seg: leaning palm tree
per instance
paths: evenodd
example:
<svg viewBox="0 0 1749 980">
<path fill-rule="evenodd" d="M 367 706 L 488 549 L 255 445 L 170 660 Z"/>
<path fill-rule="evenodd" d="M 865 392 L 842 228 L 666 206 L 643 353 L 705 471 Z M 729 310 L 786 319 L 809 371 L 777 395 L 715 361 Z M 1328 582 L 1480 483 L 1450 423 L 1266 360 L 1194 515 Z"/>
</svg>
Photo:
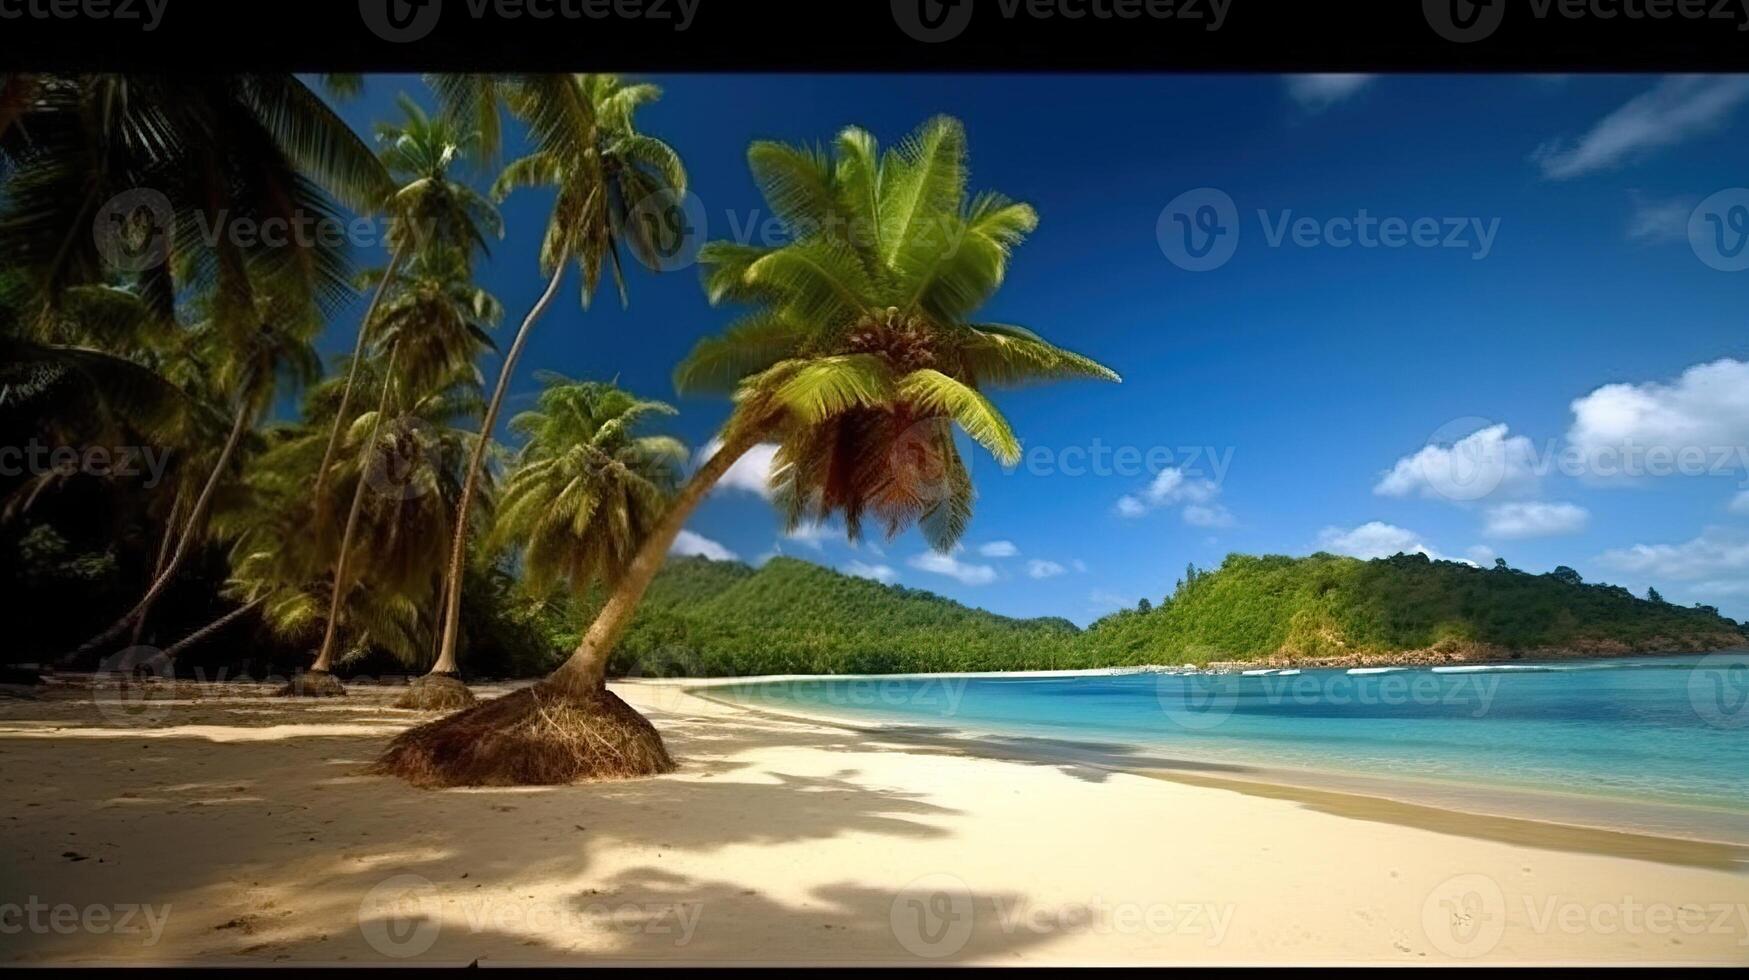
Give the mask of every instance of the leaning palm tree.
<svg viewBox="0 0 1749 980">
<path fill-rule="evenodd" d="M 290 288 L 256 287 L 253 316 L 231 320 L 218 313 L 228 304 L 210 300 L 212 315 L 195 327 L 196 341 L 214 390 L 225 393 L 230 415 L 230 426 L 194 499 L 189 503 L 176 543 L 142 597 L 117 621 L 69 655 L 69 660 L 81 661 L 121 636 L 132 623 L 145 616 L 175 580 L 181 568 L 203 542 L 207 518 L 216 495 L 233 473 L 233 465 L 245 439 L 282 391 L 306 385 L 320 374 L 320 363 L 312 341 L 320 329 L 321 317 L 295 282 Z"/>
<path fill-rule="evenodd" d="M 188 295 L 200 295 L 213 334 L 232 349 L 213 356 L 214 368 L 252 363 L 278 342 L 266 337 L 341 299 L 347 288 L 347 261 L 328 235 L 242 234 L 246 228 L 304 228 L 333 216 L 335 203 L 368 211 L 393 189 L 386 172 L 364 144 L 318 96 L 292 75 L 253 74 L 212 78 L 107 74 L 34 76 L 25 108 L 0 135 L 0 163 L 9 170 L 0 215 L 0 265 L 22 272 L 30 287 L 24 299 L 34 319 L 55 314 L 76 288 L 125 284 L 168 326 Z M 200 492 L 170 511 L 175 544 L 168 546 L 145 596 L 122 620 L 75 652 L 82 657 L 109 643 L 142 618 L 196 544 L 211 494 L 260 409 L 252 393 L 227 389 L 233 421 Z"/>
<path fill-rule="evenodd" d="M 507 351 L 481 426 L 482 437 L 467 470 L 448 575 L 451 586 L 445 592 L 437 672 L 455 671 L 462 578 L 467 556 L 469 515 L 491 433 L 497 422 L 510 381 L 533 326 L 554 301 L 569 265 L 575 262 L 583 278 L 582 302 L 587 309 L 605 267 L 612 273 L 623 304 L 627 297 L 619 258 L 622 248 L 655 268 L 674 243 L 653 241 L 651 224 L 634 219 L 634 212 L 651 201 L 684 192 L 686 176 L 677 154 L 666 143 L 635 131 L 634 115 L 637 108 L 659 97 L 659 89 L 650 85 L 625 85 L 612 75 L 535 75 L 492 81 L 470 91 L 474 106 L 451 104 L 451 114 L 481 116 L 480 103 L 502 94 L 511 111 L 526 122 L 534 152 L 508 164 L 492 188 L 499 200 L 517 188 L 550 188 L 557 191 L 538 262 L 549 284 L 522 322 Z"/>
<path fill-rule="evenodd" d="M 423 252 L 382 310 L 382 323 L 371 325 L 386 365 L 381 374 L 377 409 L 352 423 L 353 440 L 365 470 L 355 474 L 347 519 L 337 550 L 331 606 L 322 644 L 310 671 L 291 687 L 291 693 L 325 696 L 344 692 L 330 674 L 341 626 L 341 607 L 353 585 L 354 550 L 368 488 L 391 501 L 404 501 L 409 495 L 408 477 L 434 482 L 436 474 L 408 470 L 399 463 L 417 464 L 420 458 L 396 456 L 395 448 L 413 445 L 404 441 L 379 442 L 385 423 L 393 426 L 398 416 L 390 413 L 390 399 L 399 389 L 402 408 L 416 401 L 433 406 L 435 398 L 449 397 L 448 406 L 454 406 L 453 394 L 464 374 L 474 390 L 478 385 L 474 359 L 481 347 L 491 344 L 485 331 L 502 315 L 497 300 L 471 282 L 465 254 L 457 250 Z M 448 704 L 472 699 L 458 679 L 446 695 L 432 694 Z M 344 412 L 346 397 L 343 393 L 339 411 Z M 379 564 L 373 577 L 382 577 Z M 429 683 L 445 687 L 442 680 Z M 441 568 L 441 557 L 432 567 Z"/>
<path fill-rule="evenodd" d="M 700 502 L 737 459 L 762 441 L 778 443 L 773 488 L 789 522 L 840 517 L 853 538 L 872 517 L 890 537 L 915 523 L 936 548 L 950 548 L 965 531 L 973 489 L 955 440 L 955 427 L 1005 462 L 1019 457 L 1019 441 L 981 389 L 1063 378 L 1117 379 L 1099 363 L 1050 344 L 1026 329 L 978 322 L 973 316 L 1004 280 L 1010 252 L 1036 225 L 1033 209 L 990 192 L 966 199 L 964 133 L 956 121 L 939 117 L 927 123 L 897 151 L 879 156 L 872 136 L 856 128 L 840 134 L 835 160 L 806 149 L 760 142 L 750 149 L 751 169 L 773 209 L 805 234 L 781 248 L 711 245 L 701 255 L 711 298 L 749 303 L 755 310 L 719 337 L 701 341 L 675 375 L 682 391 L 731 391 L 736 402 L 715 451 L 692 473 L 644 539 L 569 659 L 539 684 L 403 733 L 392 742 L 379 767 L 424 785 L 536 784 L 666 771 L 672 764 L 659 736 L 646 720 L 604 688 L 609 657 L 677 536 Z"/>
<path fill-rule="evenodd" d="M 503 222 L 494 205 L 470 187 L 451 178 L 450 171 L 457 158 L 471 151 L 480 137 L 459 127 L 445 114 L 433 118 L 403 92 L 397 100 L 405 118 L 400 124 L 377 123 L 376 138 L 383 145 L 379 155 L 388 172 L 405 183 L 384 203 L 391 222 L 388 240 L 391 252 L 387 268 L 379 278 L 356 335 L 350 368 L 311 497 L 320 502 L 340 438 L 342 420 L 346 419 L 359 365 L 386 292 L 404 263 L 419 250 L 430 250 L 453 262 L 459 256 L 465 269 L 474 251 L 486 253 L 488 236 L 503 237 Z"/>
<path fill-rule="evenodd" d="M 527 440 L 515 460 L 496 511 L 496 523 L 486 543 L 487 554 L 498 554 L 507 546 L 519 547 L 525 582 L 536 595 L 548 592 L 562 580 L 579 594 L 598 582 L 611 585 L 627 567 L 639 544 L 661 517 L 686 457 L 685 447 L 672 437 L 636 434 L 644 419 L 675 412 L 665 403 L 638 399 L 608 383 L 574 381 L 550 371 L 535 375 L 544 386 L 536 409 L 514 416 L 509 430 Z M 474 702 L 459 678 L 435 670 L 410 688 L 395 706 L 428 710 L 452 710 Z"/>
<path fill-rule="evenodd" d="M 297 443 L 309 439 L 300 426 L 270 428 L 265 438 L 273 444 L 249 460 L 240 479 L 225 499 L 215 506 L 209 527 L 214 540 L 228 543 L 229 575 L 220 593 L 237 604 L 232 609 L 164 649 L 165 657 L 172 659 L 245 617 L 256 615 L 273 634 L 289 640 L 308 635 L 317 615 L 321 568 L 320 543 L 308 530 L 310 511 L 307 488 L 311 471 L 307 452 L 298 452 Z"/>
</svg>

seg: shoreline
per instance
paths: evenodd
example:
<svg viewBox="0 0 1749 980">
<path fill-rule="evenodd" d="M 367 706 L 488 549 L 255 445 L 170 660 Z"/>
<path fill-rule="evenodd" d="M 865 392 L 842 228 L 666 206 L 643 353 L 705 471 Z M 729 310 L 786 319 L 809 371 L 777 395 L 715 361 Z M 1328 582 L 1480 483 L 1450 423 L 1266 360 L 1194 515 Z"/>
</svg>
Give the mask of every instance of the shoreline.
<svg viewBox="0 0 1749 980">
<path fill-rule="evenodd" d="M 718 684 L 674 684 L 688 696 L 725 707 L 777 719 L 825 725 L 859 734 L 919 742 L 977 757 L 1077 764 L 1119 773 L 1296 800 L 1309 806 L 1318 801 L 1350 816 L 1363 813 L 1414 826 L 1456 826 L 1451 820 L 1428 818 L 1430 814 L 1525 825 L 1508 838 L 1529 840 L 1554 838 L 1534 828 L 1621 837 L 1619 854 L 1667 853 L 1704 867 L 1749 867 L 1749 815 L 1729 808 L 1599 796 L 1487 783 L 1407 777 L 1382 777 L 1361 773 L 1236 762 L 1217 758 L 1134 756 L 1148 747 L 961 728 L 857 718 L 785 703 L 777 706 L 724 699 L 705 692 Z M 638 681 L 639 686 L 660 687 L 662 682 Z"/>
</svg>

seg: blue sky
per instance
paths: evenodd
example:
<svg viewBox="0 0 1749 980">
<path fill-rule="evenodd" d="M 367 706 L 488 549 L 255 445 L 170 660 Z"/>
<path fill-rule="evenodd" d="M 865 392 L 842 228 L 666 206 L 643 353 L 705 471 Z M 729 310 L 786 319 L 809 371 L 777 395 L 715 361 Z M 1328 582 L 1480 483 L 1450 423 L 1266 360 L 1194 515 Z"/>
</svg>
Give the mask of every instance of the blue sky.
<svg viewBox="0 0 1749 980">
<path fill-rule="evenodd" d="M 931 557 L 916 534 L 849 547 L 834 528 L 786 539 L 746 470 L 704 504 L 685 539 L 687 549 L 759 561 L 774 551 L 940 593 L 1003 613 L 1091 619 L 1145 596 L 1159 600 L 1189 562 L 1213 567 L 1229 552 L 1305 554 L 1320 548 L 1368 556 L 1406 549 L 1541 572 L 1566 563 L 1586 576 L 1749 618 L 1749 507 L 1743 446 L 1749 445 L 1749 274 L 1749 252 L 1734 252 L 1748 213 L 1749 121 L 1749 78 L 1566 76 L 653 76 L 667 92 L 639 121 L 681 151 L 712 238 L 733 237 L 768 217 L 744 163 L 750 140 L 824 141 L 854 122 L 891 144 L 936 112 L 958 116 L 968 129 L 972 186 L 1032 202 L 1042 218 L 985 318 L 1022 324 L 1117 368 L 1124 384 L 1070 383 L 997 395 L 1029 453 L 1015 471 L 976 459 L 977 515 L 960 553 Z M 531 401 L 535 369 L 618 381 L 639 393 L 675 400 L 669 372 L 697 338 L 722 328 L 735 311 L 709 307 L 693 271 L 633 275 L 627 310 L 606 290 L 583 312 L 576 277 L 533 336 L 512 389 L 512 412 Z M 550 196 L 525 191 L 503 205 L 509 232 L 480 274 L 508 309 L 505 337 L 544 286 L 534 262 Z M 397 90 L 429 100 L 416 77 L 379 77 L 341 111 L 358 127 L 393 116 Z M 1212 270 L 1187 269 L 1176 212 L 1198 223 L 1214 215 L 1232 257 Z M 675 431 L 703 445 L 728 411 L 723 401 L 685 399 Z M 356 318 L 341 318 L 324 342 L 330 352 L 349 347 Z"/>
</svg>

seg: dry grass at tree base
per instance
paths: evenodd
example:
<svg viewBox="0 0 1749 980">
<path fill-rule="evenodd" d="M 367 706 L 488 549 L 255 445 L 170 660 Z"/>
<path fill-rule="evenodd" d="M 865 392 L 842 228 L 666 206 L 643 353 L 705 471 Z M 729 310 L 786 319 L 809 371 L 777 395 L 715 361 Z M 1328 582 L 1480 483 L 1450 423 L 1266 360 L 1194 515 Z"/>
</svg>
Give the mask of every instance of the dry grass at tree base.
<svg viewBox="0 0 1749 980">
<path fill-rule="evenodd" d="M 344 697 L 347 693 L 343 683 L 332 674 L 326 671 L 308 671 L 297 675 L 275 694 L 280 697 L 308 697 L 313 698 Z"/>
<path fill-rule="evenodd" d="M 611 692 L 603 690 L 580 699 L 538 684 L 412 728 L 396 737 L 372 769 L 375 773 L 396 776 L 422 787 L 540 785 L 558 785 L 584 780 L 633 778 L 671 772 L 675 767 L 657 731 L 644 717 Z"/>
<path fill-rule="evenodd" d="M 465 683 L 452 674 L 428 674 L 413 681 L 408 687 L 392 704 L 394 708 L 436 712 L 451 712 L 474 705 L 477 699 Z"/>
</svg>

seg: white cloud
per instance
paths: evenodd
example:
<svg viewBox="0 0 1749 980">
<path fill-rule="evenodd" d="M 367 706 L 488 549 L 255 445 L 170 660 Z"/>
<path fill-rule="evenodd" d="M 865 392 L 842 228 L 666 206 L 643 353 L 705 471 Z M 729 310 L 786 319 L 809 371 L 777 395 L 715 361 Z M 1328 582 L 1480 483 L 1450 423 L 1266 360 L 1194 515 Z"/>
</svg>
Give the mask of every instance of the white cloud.
<svg viewBox="0 0 1749 980">
<path fill-rule="evenodd" d="M 1432 559 L 1439 559 L 1444 557 L 1422 542 L 1415 532 L 1379 521 L 1373 521 L 1351 529 L 1327 527 L 1319 532 L 1319 546 L 1322 550 L 1364 559 L 1385 558 L 1401 553 L 1421 553 Z"/>
<path fill-rule="evenodd" d="M 962 562 L 954 556 L 935 552 L 924 552 L 910 558 L 907 563 L 920 570 L 953 578 L 962 584 L 972 586 L 989 584 L 997 579 L 997 572 L 992 566 Z"/>
<path fill-rule="evenodd" d="M 1534 492 L 1539 481 L 1535 446 L 1527 436 L 1510 436 L 1507 424 L 1497 424 L 1484 427 L 1448 445 L 1430 444 L 1411 455 L 1400 458 L 1372 489 L 1376 495 L 1402 497 L 1417 493 L 1423 497 L 1467 502 L 1496 494 L 1507 496 Z"/>
<path fill-rule="evenodd" d="M 1560 180 L 1612 168 L 1653 151 L 1719 128 L 1732 111 L 1749 96 L 1749 76 L 1709 76 L 1683 75 L 1667 77 L 1601 119 L 1573 146 L 1559 140 L 1543 144 L 1531 155 L 1547 178 Z"/>
<path fill-rule="evenodd" d="M 1209 528 L 1231 527 L 1235 522 L 1233 516 L 1224 505 L 1216 503 L 1211 505 L 1194 504 L 1186 506 L 1182 513 L 1183 520 L 1191 526 Z"/>
<path fill-rule="evenodd" d="M 1485 512 L 1484 535 L 1494 538 L 1516 539 L 1578 533 L 1584 529 L 1589 519 L 1589 511 L 1573 503 L 1519 502 L 1502 504 L 1490 508 Z"/>
<path fill-rule="evenodd" d="M 716 541 L 689 530 L 682 529 L 670 549 L 669 554 L 685 556 L 699 556 L 715 561 L 737 561 L 737 554 Z"/>
<path fill-rule="evenodd" d="M 1013 542 L 1005 540 L 999 540 L 983 544 L 978 549 L 978 553 L 984 557 L 995 558 L 1013 557 L 1019 554 L 1019 549 Z"/>
<path fill-rule="evenodd" d="M 839 529 L 829 524 L 810 522 L 806 522 L 785 533 L 785 538 L 817 551 L 823 550 L 824 543 L 837 537 L 842 533 Z"/>
<path fill-rule="evenodd" d="M 1356 94 L 1375 79 L 1375 75 L 1356 73 L 1322 73 L 1293 75 L 1285 79 L 1287 94 L 1303 108 L 1313 112 L 1321 111 Z"/>
<path fill-rule="evenodd" d="M 1749 491 L 1739 491 L 1729 503 L 1728 508 L 1732 513 L 1744 515 L 1749 515 Z"/>
<path fill-rule="evenodd" d="M 1498 556 L 1493 549 L 1485 545 L 1475 545 L 1466 549 L 1465 553 L 1469 562 L 1478 566 L 1491 566 Z"/>
<path fill-rule="evenodd" d="M 850 575 L 874 580 L 889 585 L 898 579 L 899 573 L 890 566 L 883 564 L 866 563 L 859 560 L 852 560 L 842 567 L 843 572 Z"/>
<path fill-rule="evenodd" d="M 1737 529 L 1709 527 L 1694 539 L 1678 544 L 1637 544 L 1632 547 L 1607 551 L 1600 557 L 1603 562 L 1617 569 L 1644 577 L 1704 583 L 1694 591 L 1728 591 L 1734 587 L 1729 580 L 1749 580 L 1749 535 Z"/>
<path fill-rule="evenodd" d="M 1036 579 L 1046 579 L 1065 574 L 1067 570 L 1063 565 L 1053 561 L 1036 559 L 1027 562 L 1027 572 L 1030 577 Z"/>
<path fill-rule="evenodd" d="M 741 491 L 755 494 L 767 500 L 771 499 L 770 477 L 778 445 L 769 443 L 759 443 L 737 460 L 713 488 L 713 492 L 722 491 Z M 713 456 L 722 446 L 721 440 L 712 439 L 698 455 L 697 461 L 701 462 Z"/>
<path fill-rule="evenodd" d="M 1660 244 L 1687 240 L 1689 220 L 1697 202 L 1686 198 L 1652 201 L 1636 197 L 1633 211 L 1628 222 L 1627 235 L 1629 240 L 1649 244 Z"/>
<path fill-rule="evenodd" d="M 1232 516 L 1217 500 L 1221 492 L 1219 484 L 1207 478 L 1191 476 L 1179 468 L 1168 467 L 1160 471 L 1142 492 L 1122 496 L 1116 501 L 1115 510 L 1121 517 L 1138 518 L 1158 508 L 1182 506 L 1184 520 L 1195 527 L 1227 526 L 1234 522 Z"/>
<path fill-rule="evenodd" d="M 1597 477 L 1634 476 L 1676 472 L 1716 472 L 1715 466 L 1741 469 L 1749 439 L 1749 363 L 1728 359 L 1688 367 L 1674 382 L 1620 383 L 1605 385 L 1570 403 L 1575 418 L 1566 438 L 1583 461 L 1584 475 Z"/>
</svg>

